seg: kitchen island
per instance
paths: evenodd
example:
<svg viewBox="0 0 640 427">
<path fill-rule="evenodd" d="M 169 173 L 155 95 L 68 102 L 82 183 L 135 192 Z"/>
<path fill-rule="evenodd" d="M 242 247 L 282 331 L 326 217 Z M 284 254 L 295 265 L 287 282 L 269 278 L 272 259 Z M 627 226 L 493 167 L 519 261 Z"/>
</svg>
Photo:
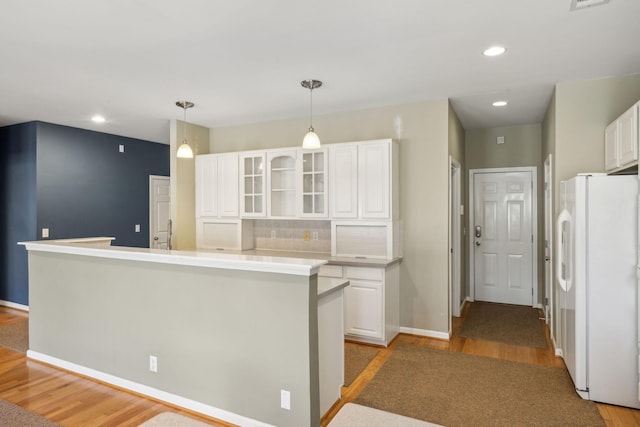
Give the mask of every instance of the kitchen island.
<svg viewBox="0 0 640 427">
<path fill-rule="evenodd" d="M 28 357 L 72 371 L 239 425 L 316 426 L 320 424 L 322 383 L 320 372 L 334 364 L 321 362 L 323 334 L 335 337 L 335 327 L 318 326 L 324 312 L 330 318 L 340 311 L 342 289 L 349 282 L 319 280 L 317 273 L 324 260 L 188 251 L 173 251 L 110 246 L 110 239 L 79 241 L 41 241 L 24 243 L 29 253 L 29 279 L 30 337 Z M 340 385 L 333 383 L 323 405 L 329 405 Z M 332 375 L 341 381 L 342 371 Z"/>
</svg>

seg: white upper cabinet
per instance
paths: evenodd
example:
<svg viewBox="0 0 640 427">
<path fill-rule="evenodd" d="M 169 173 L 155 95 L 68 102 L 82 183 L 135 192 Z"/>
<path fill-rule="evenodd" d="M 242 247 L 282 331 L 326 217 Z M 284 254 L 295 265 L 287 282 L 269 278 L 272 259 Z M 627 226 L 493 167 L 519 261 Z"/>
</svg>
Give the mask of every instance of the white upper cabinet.
<svg viewBox="0 0 640 427">
<path fill-rule="evenodd" d="M 331 205 L 331 217 L 337 219 L 370 219 L 374 220 L 393 219 L 397 216 L 397 162 L 397 145 L 390 140 L 377 140 L 354 143 L 329 145 L 330 161 Z"/>
<path fill-rule="evenodd" d="M 328 154 L 326 148 L 315 150 L 300 150 L 298 157 L 298 181 L 301 188 L 301 197 L 299 197 L 299 217 L 308 217 L 327 218 L 328 214 L 327 185 L 328 177 L 327 173 L 328 169 Z"/>
<path fill-rule="evenodd" d="M 285 150 L 271 150 L 267 152 L 267 160 L 268 168 L 267 177 L 268 207 L 269 217 L 274 218 L 296 218 L 297 196 L 297 149 L 289 149 Z"/>
<path fill-rule="evenodd" d="M 614 121 L 605 128 L 605 170 L 608 172 L 625 169 L 638 163 L 639 124 L 640 102 L 630 108 Z"/>
<path fill-rule="evenodd" d="M 244 152 L 240 154 L 241 180 L 242 195 L 241 196 L 241 211 L 243 217 L 262 217 L 266 216 L 266 206 L 267 202 L 266 193 L 266 156 L 264 152 Z"/>
<path fill-rule="evenodd" d="M 238 172 L 238 153 L 216 154 L 200 155 L 196 157 L 196 217 L 239 217 L 238 200 L 239 193 Z"/>
</svg>

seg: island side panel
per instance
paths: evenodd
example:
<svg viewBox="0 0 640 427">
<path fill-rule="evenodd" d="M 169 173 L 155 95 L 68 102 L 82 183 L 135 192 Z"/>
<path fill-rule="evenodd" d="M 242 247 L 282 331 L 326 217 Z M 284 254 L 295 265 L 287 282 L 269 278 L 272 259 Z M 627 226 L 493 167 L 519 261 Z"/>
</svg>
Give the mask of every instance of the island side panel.
<svg viewBox="0 0 640 427">
<path fill-rule="evenodd" d="M 30 350 L 184 397 L 230 412 L 278 426 L 319 425 L 317 333 L 317 277 L 185 266 L 29 251 Z M 291 391 L 291 411 L 280 408 L 280 389 Z M 150 355 L 157 356 L 158 373 L 149 372 Z"/>
</svg>

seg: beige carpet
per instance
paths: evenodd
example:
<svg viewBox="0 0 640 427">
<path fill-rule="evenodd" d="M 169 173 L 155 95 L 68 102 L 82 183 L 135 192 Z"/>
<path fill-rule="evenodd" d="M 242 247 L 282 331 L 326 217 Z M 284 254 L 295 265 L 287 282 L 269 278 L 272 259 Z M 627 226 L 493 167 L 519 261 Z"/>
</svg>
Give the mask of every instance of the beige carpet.
<svg viewBox="0 0 640 427">
<path fill-rule="evenodd" d="M 374 347 L 345 342 L 345 364 L 344 385 L 349 386 L 374 358 L 380 351 Z"/>
<path fill-rule="evenodd" d="M 60 425 L 36 414 L 24 409 L 19 406 L 3 400 L 0 400 L 0 425 L 10 427 L 21 427 L 25 426 L 32 427 L 60 427 Z"/>
<path fill-rule="evenodd" d="M 154 417 L 139 425 L 139 427 L 210 427 L 211 425 L 204 422 L 187 417 L 180 414 L 169 412 L 165 412 L 154 416 Z"/>
<path fill-rule="evenodd" d="M 351 403 L 346 403 L 340 410 L 328 425 L 328 427 L 437 427 L 438 425 L 431 423 L 375 409 Z"/>
<path fill-rule="evenodd" d="M 24 353 L 28 350 L 28 320 L 26 319 L 10 324 L 0 325 L 0 346 Z"/>
<path fill-rule="evenodd" d="M 538 319 L 543 316 L 538 309 L 532 307 L 481 302 L 472 302 L 458 335 L 464 337 L 538 348 L 547 348 L 547 342 L 545 334 L 543 320 Z"/>
<path fill-rule="evenodd" d="M 451 427 L 468 426 L 605 426 L 594 402 L 582 400 L 575 392 L 570 378 L 565 369 L 533 365 L 491 358 L 400 344 L 354 402 L 366 406 Z"/>
</svg>

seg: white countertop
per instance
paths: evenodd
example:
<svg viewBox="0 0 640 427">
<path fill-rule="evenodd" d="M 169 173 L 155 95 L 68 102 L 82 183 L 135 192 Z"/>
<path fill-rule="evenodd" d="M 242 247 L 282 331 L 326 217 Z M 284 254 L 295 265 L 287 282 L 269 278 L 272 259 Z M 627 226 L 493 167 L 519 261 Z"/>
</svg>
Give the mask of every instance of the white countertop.
<svg viewBox="0 0 640 427">
<path fill-rule="evenodd" d="M 257 254 L 208 251 L 195 250 L 191 251 L 139 248 L 116 246 L 110 246 L 112 238 L 89 238 L 87 239 L 48 240 L 25 242 L 18 242 L 29 251 L 49 252 L 96 257 L 192 266 L 214 268 L 229 269 L 309 276 L 317 273 L 320 266 L 328 262 L 323 259 L 275 256 L 265 254 Z"/>
<path fill-rule="evenodd" d="M 318 292 L 318 299 L 333 292 L 343 288 L 349 285 L 349 279 L 334 278 L 322 277 L 318 277 L 318 286 L 317 284 Z"/>
</svg>

